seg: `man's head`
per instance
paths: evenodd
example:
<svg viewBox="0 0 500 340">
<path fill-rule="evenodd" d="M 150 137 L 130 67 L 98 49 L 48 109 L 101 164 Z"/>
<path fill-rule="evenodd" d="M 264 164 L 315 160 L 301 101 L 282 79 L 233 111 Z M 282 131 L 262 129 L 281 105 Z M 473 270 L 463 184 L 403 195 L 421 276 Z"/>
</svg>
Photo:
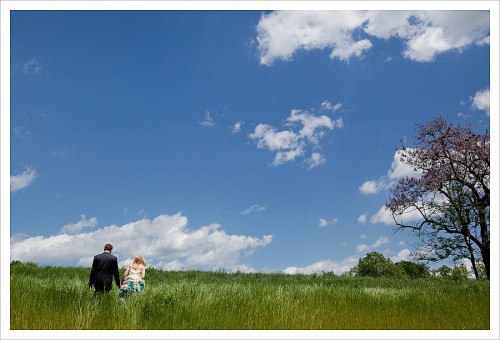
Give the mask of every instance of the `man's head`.
<svg viewBox="0 0 500 340">
<path fill-rule="evenodd" d="M 109 244 L 107 244 L 104 246 L 104 250 L 107 251 L 111 252 L 113 248 L 113 247 L 112 245 L 108 243 Z"/>
</svg>

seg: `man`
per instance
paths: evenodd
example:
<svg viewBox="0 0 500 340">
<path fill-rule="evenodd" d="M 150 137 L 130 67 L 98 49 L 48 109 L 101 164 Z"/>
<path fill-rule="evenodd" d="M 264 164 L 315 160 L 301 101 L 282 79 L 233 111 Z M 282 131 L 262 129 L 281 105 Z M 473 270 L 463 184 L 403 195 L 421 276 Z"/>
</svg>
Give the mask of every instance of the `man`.
<svg viewBox="0 0 500 340">
<path fill-rule="evenodd" d="M 111 291 L 113 278 L 114 278 L 116 284 L 119 288 L 120 284 L 117 256 L 111 255 L 113 247 L 111 244 L 106 244 L 104 247 L 104 253 L 94 256 L 88 286 L 90 289 L 93 285 L 95 290 L 95 294 L 105 292 Z"/>
</svg>

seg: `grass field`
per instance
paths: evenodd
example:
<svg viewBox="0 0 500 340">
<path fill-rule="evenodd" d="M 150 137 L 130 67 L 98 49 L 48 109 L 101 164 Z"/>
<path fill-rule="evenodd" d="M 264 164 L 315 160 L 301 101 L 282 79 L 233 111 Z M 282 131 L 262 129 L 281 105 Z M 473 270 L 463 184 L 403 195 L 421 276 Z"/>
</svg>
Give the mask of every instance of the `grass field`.
<svg viewBox="0 0 500 340">
<path fill-rule="evenodd" d="M 456 281 L 436 278 L 405 280 L 378 278 L 338 276 L 329 273 L 317 275 L 256 274 L 191 271 L 170 272 L 147 268 L 145 293 L 123 299 L 119 299 L 116 285 L 110 293 L 95 297 L 87 285 L 90 268 L 54 267 L 41 267 L 31 263 L 12 262 L 11 266 L 10 287 L 11 310 L 10 325 L 12 330 L 82 330 L 115 329 L 158 330 L 377 330 L 488 330 L 490 326 L 490 282 L 470 280 Z"/>
</svg>

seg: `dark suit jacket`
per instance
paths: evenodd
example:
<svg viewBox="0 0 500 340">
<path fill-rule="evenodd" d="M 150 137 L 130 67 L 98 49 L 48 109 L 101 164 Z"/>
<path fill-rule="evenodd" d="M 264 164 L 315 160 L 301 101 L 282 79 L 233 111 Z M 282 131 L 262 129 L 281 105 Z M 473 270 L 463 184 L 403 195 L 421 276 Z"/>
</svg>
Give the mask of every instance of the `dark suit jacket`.
<svg viewBox="0 0 500 340">
<path fill-rule="evenodd" d="M 107 252 L 102 252 L 104 253 L 94 256 L 92 267 L 89 280 L 89 287 L 94 286 L 96 291 L 100 291 L 104 290 L 109 291 L 112 286 L 113 277 L 114 278 L 116 285 L 120 287 L 120 283 L 117 257 Z"/>
</svg>

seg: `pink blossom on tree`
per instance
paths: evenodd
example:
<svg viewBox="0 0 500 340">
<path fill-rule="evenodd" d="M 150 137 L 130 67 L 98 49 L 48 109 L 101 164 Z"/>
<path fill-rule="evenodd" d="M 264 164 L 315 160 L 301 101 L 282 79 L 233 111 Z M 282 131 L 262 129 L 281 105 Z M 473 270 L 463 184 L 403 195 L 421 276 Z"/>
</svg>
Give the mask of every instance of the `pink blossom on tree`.
<svg viewBox="0 0 500 340">
<path fill-rule="evenodd" d="M 466 258 L 470 259 L 477 278 L 480 274 L 476 265 L 483 262 L 488 280 L 490 270 L 490 133 L 476 134 L 470 127 L 454 126 L 441 117 L 437 117 L 425 124 L 416 126 L 416 144 L 410 148 L 403 147 L 400 161 L 422 172 L 419 177 L 406 177 L 400 180 L 397 186 L 391 189 L 391 194 L 386 206 L 391 212 L 398 230 L 408 229 L 415 233 L 419 243 L 425 251 L 420 253 L 420 258 L 432 261 L 436 261 L 451 257 L 455 260 Z M 402 214 L 417 210 L 422 218 L 413 224 L 403 222 Z"/>
</svg>

